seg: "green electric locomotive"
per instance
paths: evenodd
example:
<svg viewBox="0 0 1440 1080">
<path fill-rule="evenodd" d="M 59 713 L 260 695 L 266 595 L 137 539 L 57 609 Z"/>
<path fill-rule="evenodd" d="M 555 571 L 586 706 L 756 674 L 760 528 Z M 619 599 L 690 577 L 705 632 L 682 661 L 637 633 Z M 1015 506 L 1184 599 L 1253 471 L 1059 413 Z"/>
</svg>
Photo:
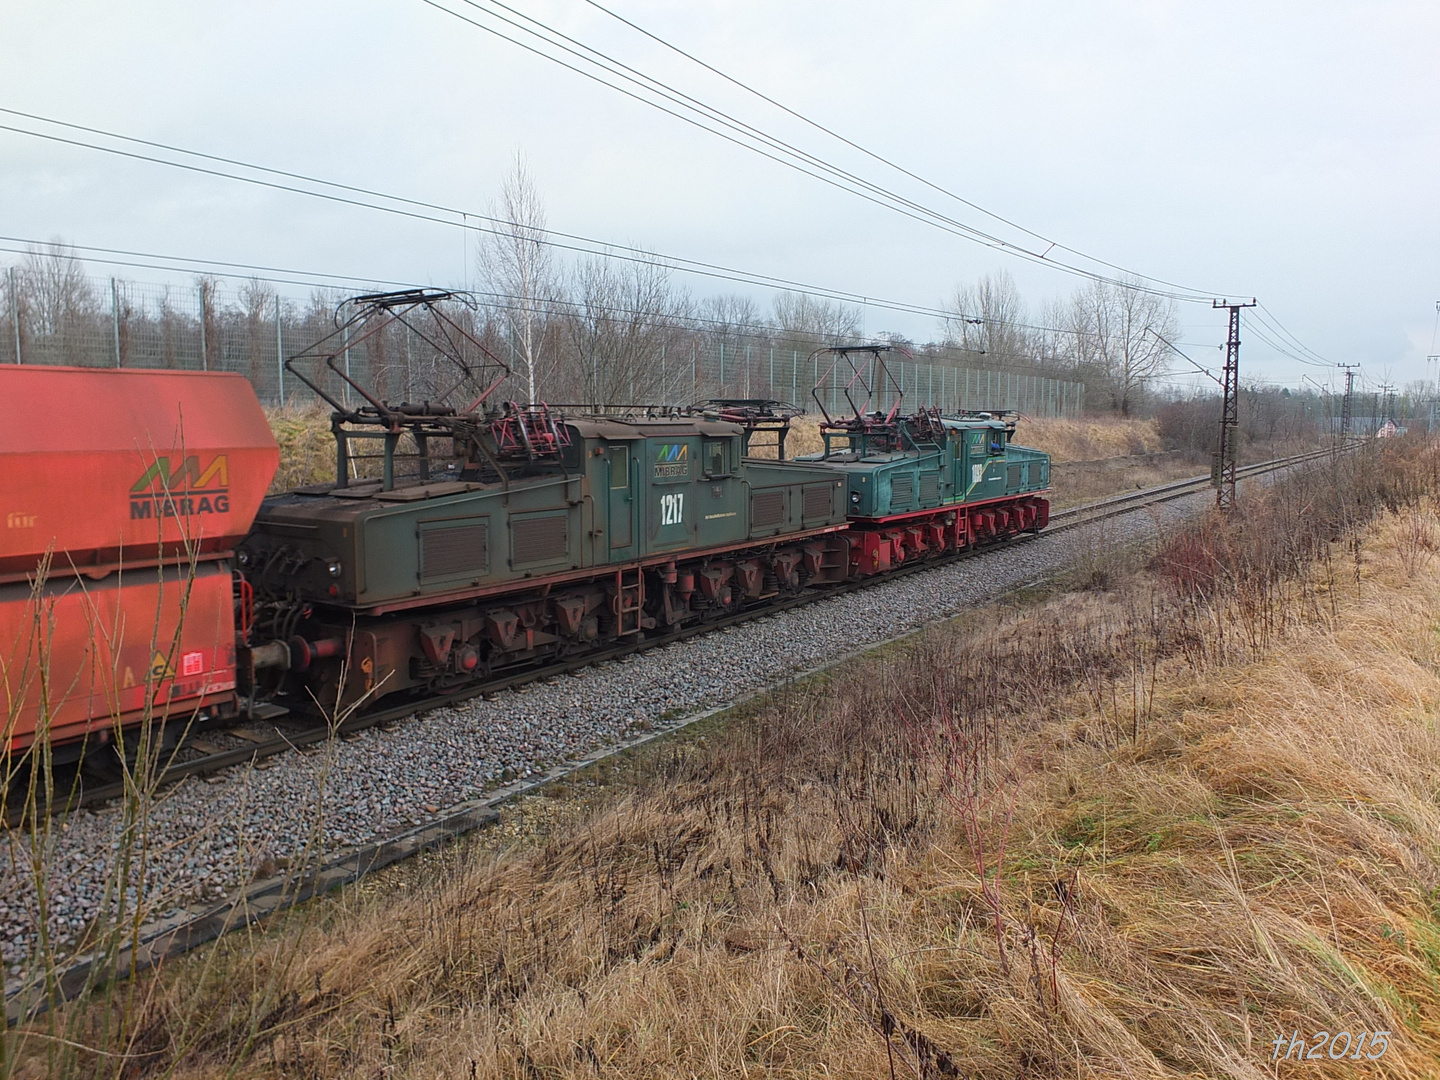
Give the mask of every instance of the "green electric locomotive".
<svg viewBox="0 0 1440 1080">
<path fill-rule="evenodd" d="M 1012 424 L 988 415 L 946 417 L 930 412 L 826 418 L 824 453 L 786 461 L 785 436 L 796 409 L 776 402 L 731 400 L 632 415 L 485 402 L 509 372 L 490 356 L 488 377 L 458 349 L 452 359 L 478 393 L 470 403 L 390 404 L 347 375 L 335 341 L 317 345 L 309 370 L 293 357 L 290 369 L 331 404 L 337 452 L 336 480 L 268 498 L 236 555 L 243 580 L 241 671 L 254 706 L 321 701 L 337 708 L 405 690 L 430 694 L 474 685 L 510 668 L 538 665 L 720 618 L 812 588 L 841 584 L 1044 526 L 1049 464 L 1045 454 L 1011 445 Z M 350 347 L 389 322 L 425 316 L 442 322 L 428 340 L 452 339 L 478 351 L 480 343 L 446 318 L 434 293 L 403 293 L 361 298 L 360 313 L 342 327 Z M 321 365 L 366 403 L 352 408 L 315 373 Z M 767 432 L 776 457 L 751 456 Z"/>
<path fill-rule="evenodd" d="M 1023 532 L 1039 531 L 1048 522 L 1049 454 L 1014 444 L 1015 415 L 1002 410 L 959 413 L 950 417 L 933 408 L 905 415 L 900 412 L 904 393 L 892 382 L 884 357 L 894 347 L 868 345 L 821 350 L 835 359 L 814 395 L 822 413 L 823 452 L 797 459 L 830 466 L 846 477 L 846 507 L 857 552 L 853 574 L 879 573 L 907 560 L 954 552 Z M 850 407 L 847 415 L 832 418 L 824 400 L 826 384 L 832 389 L 830 400 L 844 399 Z M 888 388 L 889 409 L 874 409 L 871 404 Z"/>
</svg>

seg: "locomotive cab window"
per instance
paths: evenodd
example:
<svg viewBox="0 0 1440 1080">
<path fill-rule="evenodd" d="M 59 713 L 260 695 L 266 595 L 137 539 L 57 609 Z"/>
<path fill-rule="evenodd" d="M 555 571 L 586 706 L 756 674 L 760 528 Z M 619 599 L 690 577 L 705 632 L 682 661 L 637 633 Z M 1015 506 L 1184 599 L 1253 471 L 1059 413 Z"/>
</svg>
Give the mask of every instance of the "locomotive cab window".
<svg viewBox="0 0 1440 1080">
<path fill-rule="evenodd" d="M 618 444 L 610 446 L 610 488 L 615 489 L 624 489 L 630 487 L 629 468 L 629 446 L 622 444 Z"/>
<path fill-rule="evenodd" d="M 704 458 L 706 474 L 712 477 L 719 477 L 728 475 L 727 460 L 727 449 L 725 441 L 715 440 L 706 442 L 704 446 Z"/>
<path fill-rule="evenodd" d="M 999 456 L 1004 454 L 1004 437 L 1002 432 L 998 431 L 991 431 L 989 438 L 989 454 L 992 456 Z"/>
</svg>

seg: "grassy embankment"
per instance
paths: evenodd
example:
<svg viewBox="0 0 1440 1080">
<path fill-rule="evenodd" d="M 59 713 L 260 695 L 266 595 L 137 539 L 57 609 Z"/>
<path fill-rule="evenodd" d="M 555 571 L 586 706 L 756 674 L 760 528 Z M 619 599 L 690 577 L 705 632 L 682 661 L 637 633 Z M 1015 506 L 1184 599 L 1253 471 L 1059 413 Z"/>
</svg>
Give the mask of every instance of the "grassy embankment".
<svg viewBox="0 0 1440 1080">
<path fill-rule="evenodd" d="M 335 442 L 330 430 L 328 412 L 319 406 L 299 407 L 266 407 L 265 412 L 280 449 L 280 467 L 271 486 L 271 493 L 287 491 L 299 486 L 334 481 L 336 467 Z"/>
<path fill-rule="evenodd" d="M 1320 469 L 1249 502 L 1239 525 L 1211 520 L 1172 535 L 1148 569 L 1085 566 L 1083 580 L 1110 586 L 983 611 L 760 701 L 698 737 L 672 743 L 517 812 L 507 827 L 322 902 L 263 936 L 233 939 L 134 987 L 123 1025 L 131 1064 L 176 1075 L 466 1077 L 900 1076 L 1267 1076 L 1277 1034 L 1390 1030 L 1383 1059 L 1279 1066 L 1281 1075 L 1434 1076 L 1440 1049 L 1440 653 L 1433 612 L 1440 603 L 1438 451 L 1394 444 L 1372 458 Z M 116 1059 L 82 1055 L 84 1067 L 113 1075 Z"/>
</svg>

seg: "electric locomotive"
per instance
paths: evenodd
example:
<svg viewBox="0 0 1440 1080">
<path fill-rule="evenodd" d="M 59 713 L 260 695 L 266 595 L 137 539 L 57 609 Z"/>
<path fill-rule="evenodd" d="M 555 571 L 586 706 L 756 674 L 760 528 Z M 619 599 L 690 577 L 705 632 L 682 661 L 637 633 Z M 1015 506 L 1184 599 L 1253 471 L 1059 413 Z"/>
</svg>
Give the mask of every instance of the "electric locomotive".
<svg viewBox="0 0 1440 1080">
<path fill-rule="evenodd" d="M 262 499 L 279 455 L 250 384 L 234 374 L 35 368 L 0 371 L 0 393 L 25 405 L 3 432 L 0 501 L 8 525 L 0 540 L 0 685 L 9 708 L 6 743 L 13 751 L 40 739 L 72 749 L 148 720 L 176 724 L 363 707 L 389 695 L 433 696 L 476 686 L 501 673 L 598 652 L 611 645 L 721 619 L 811 589 L 825 589 L 1045 527 L 1048 456 L 1013 444 L 1014 418 L 998 412 L 944 416 L 932 409 L 904 415 L 880 345 L 828 350 L 850 412 L 823 418 L 823 452 L 786 460 L 785 441 L 796 407 L 766 400 L 722 400 L 615 416 L 597 409 L 491 402 L 510 373 L 444 306 L 451 294 L 417 290 L 354 298 L 336 332 L 287 362 L 287 370 L 329 404 L 337 454 L 334 480 Z M 349 374 L 349 352 L 397 325 L 435 348 L 437 394 L 421 403 L 393 403 Z M 62 403 L 78 407 L 82 422 L 61 428 L 48 422 Z"/>
<path fill-rule="evenodd" d="M 853 577 L 884 573 L 904 562 L 957 552 L 1023 532 L 1040 531 L 1049 521 L 1049 455 L 1014 443 L 1016 416 L 1001 409 L 946 416 L 933 408 L 902 415 L 903 390 L 894 382 L 884 358 L 895 346 L 869 345 L 825 349 L 834 359 L 813 395 L 822 415 L 823 452 L 797 459 L 829 466 L 844 476 Z M 831 416 L 823 390 L 827 385 L 835 389 L 830 400 L 844 399 L 850 407 L 847 416 Z M 888 410 L 874 408 L 876 399 L 889 399 Z"/>
<path fill-rule="evenodd" d="M 512 667 L 575 656 L 597 647 L 723 615 L 847 574 L 845 486 L 833 469 L 818 463 L 748 459 L 753 427 L 720 418 L 719 412 L 656 417 L 566 416 L 539 406 L 510 406 L 487 424 L 441 415 L 408 415 L 395 423 L 418 432 L 428 457 L 408 480 L 346 480 L 267 499 L 237 556 L 256 596 L 256 627 L 264 641 L 246 651 L 258 687 L 286 688 L 300 681 L 321 700 L 344 703 L 409 689 L 444 692 Z M 443 464 L 428 456 L 444 428 L 457 452 Z M 379 417 L 370 406 L 353 414 L 361 421 Z"/>
</svg>

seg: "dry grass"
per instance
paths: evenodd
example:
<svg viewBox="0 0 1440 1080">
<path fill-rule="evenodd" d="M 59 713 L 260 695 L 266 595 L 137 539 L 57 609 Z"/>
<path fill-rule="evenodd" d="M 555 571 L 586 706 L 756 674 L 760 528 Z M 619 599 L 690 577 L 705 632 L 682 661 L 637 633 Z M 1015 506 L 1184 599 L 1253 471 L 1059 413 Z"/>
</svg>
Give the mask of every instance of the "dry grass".
<svg viewBox="0 0 1440 1080">
<path fill-rule="evenodd" d="M 270 488 L 271 493 L 288 491 L 299 486 L 333 481 L 335 476 L 335 442 L 330 430 L 328 411 L 318 404 L 306 406 L 267 407 L 265 412 L 280 449 L 280 466 Z"/>
<path fill-rule="evenodd" d="M 1440 1047 L 1440 659 L 1432 612 L 1440 605 L 1439 518 L 1416 484 L 1392 484 L 1320 505 L 1314 528 L 1286 544 L 1274 535 L 1335 476 L 1319 475 L 1253 510 L 1258 533 L 1214 524 L 1173 537 L 1155 571 L 1104 592 L 1069 594 L 1007 614 L 987 611 L 765 702 L 721 728 L 651 753 L 582 803 L 557 801 L 539 833 L 484 837 L 322 904 L 307 919 L 148 979 L 131 1030 L 146 1070 L 183 1076 L 452 1077 L 932 1076 L 1272 1076 L 1272 1040 L 1283 1031 L 1392 1030 L 1384 1059 L 1344 1063 L 1345 1075 L 1433 1077 Z M 1378 466 L 1430 474 L 1432 452 Z M 1339 1065 L 1280 1066 L 1280 1075 L 1338 1075 Z"/>
<path fill-rule="evenodd" d="M 1074 466 L 1063 463 L 1052 465 L 1051 482 L 1052 492 L 1051 499 L 1052 507 L 1057 509 L 1082 504 L 1123 492 L 1129 492 L 1199 475 L 1204 472 L 1204 468 L 1177 456 L 1160 458 L 1152 462 L 1141 459 L 1139 463 L 1127 463 L 1120 467 L 1097 468 Z"/>
<path fill-rule="evenodd" d="M 1155 421 L 1114 418 L 1076 420 L 1052 418 L 1022 419 L 1016 440 L 1020 444 L 1050 453 L 1054 462 L 1085 461 L 1121 456 L 1155 453 L 1163 449 Z"/>
</svg>

